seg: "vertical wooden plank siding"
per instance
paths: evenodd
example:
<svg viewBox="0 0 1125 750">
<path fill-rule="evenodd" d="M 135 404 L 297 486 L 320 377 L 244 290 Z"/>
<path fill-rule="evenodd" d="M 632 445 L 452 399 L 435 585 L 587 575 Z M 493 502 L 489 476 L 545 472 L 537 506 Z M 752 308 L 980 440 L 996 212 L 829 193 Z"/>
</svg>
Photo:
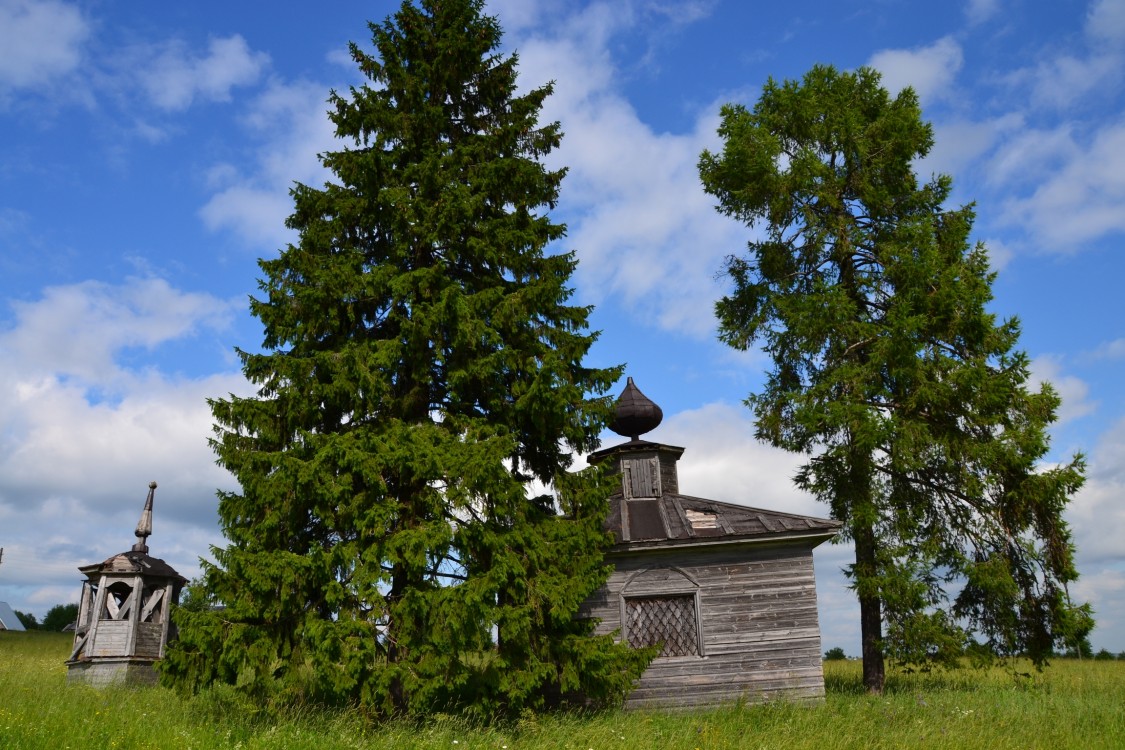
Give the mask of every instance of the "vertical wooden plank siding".
<svg viewBox="0 0 1125 750">
<path fill-rule="evenodd" d="M 613 558 L 615 570 L 603 590 L 586 602 L 586 613 L 601 620 L 597 633 L 618 632 L 618 638 L 628 639 L 623 618 L 625 598 L 694 592 L 698 602 L 701 655 L 655 658 L 627 700 L 627 706 L 686 706 L 740 700 L 755 702 L 779 698 L 805 700 L 823 698 L 824 691 L 812 550 L 801 546 L 762 548 L 725 546 L 721 548 L 697 548 L 624 554 Z"/>
</svg>

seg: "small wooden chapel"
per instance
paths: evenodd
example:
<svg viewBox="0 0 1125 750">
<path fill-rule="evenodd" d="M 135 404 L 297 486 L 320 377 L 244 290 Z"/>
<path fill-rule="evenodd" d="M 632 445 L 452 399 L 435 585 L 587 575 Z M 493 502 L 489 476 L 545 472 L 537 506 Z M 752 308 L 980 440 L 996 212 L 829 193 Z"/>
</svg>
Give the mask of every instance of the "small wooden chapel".
<svg viewBox="0 0 1125 750">
<path fill-rule="evenodd" d="M 607 557 L 614 569 L 606 585 L 584 604 L 584 614 L 600 620 L 597 633 L 618 632 L 621 639 L 636 647 L 659 645 L 661 649 L 626 700 L 626 707 L 689 707 L 738 701 L 818 700 L 824 697 L 821 645 L 813 564 L 813 549 L 839 533 L 841 522 L 692 497 L 680 492 L 676 465 L 685 448 L 643 440 L 640 436 L 658 427 L 663 417 L 660 407 L 643 395 L 631 378 L 617 402 L 612 430 L 630 440 L 591 454 L 590 463 L 606 463 L 621 481 L 611 500 L 607 526 L 616 543 Z"/>
<path fill-rule="evenodd" d="M 152 511 L 156 482 L 151 482 L 142 514 L 135 531 L 138 540 L 129 551 L 117 554 L 100 563 L 79 567 L 86 579 L 83 583 L 73 649 L 67 662 L 69 682 L 103 686 L 115 683 L 140 684 L 156 684 L 157 674 L 153 664 L 163 656 L 170 634 L 170 609 L 177 602 L 182 588 L 187 581 L 163 560 L 149 556 L 147 541 L 152 532 Z"/>
</svg>

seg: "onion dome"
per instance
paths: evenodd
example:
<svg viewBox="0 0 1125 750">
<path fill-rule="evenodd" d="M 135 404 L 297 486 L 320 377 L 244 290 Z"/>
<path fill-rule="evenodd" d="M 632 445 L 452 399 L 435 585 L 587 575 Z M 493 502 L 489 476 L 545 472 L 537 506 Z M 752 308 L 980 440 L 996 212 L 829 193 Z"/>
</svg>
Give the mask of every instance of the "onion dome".
<svg viewBox="0 0 1125 750">
<path fill-rule="evenodd" d="M 647 397 L 635 386 L 633 379 L 629 377 L 625 388 L 617 400 L 615 416 L 609 427 L 613 432 L 636 441 L 640 435 L 655 429 L 661 422 L 663 417 L 662 409 Z"/>
</svg>

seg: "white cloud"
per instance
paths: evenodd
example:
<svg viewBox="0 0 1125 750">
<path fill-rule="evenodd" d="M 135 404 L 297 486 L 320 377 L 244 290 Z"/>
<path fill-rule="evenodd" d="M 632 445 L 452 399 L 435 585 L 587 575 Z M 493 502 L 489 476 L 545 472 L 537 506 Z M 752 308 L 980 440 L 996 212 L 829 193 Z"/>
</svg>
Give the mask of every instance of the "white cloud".
<svg viewBox="0 0 1125 750">
<path fill-rule="evenodd" d="M 828 507 L 795 487 L 792 479 L 805 457 L 764 444 L 755 438 L 753 416 L 747 406 L 713 403 L 700 408 L 680 412 L 669 417 L 654 431 L 644 437 L 655 441 L 685 447 L 685 452 L 679 462 L 679 489 L 682 494 L 793 513 L 824 517 L 829 511 Z"/>
<path fill-rule="evenodd" d="M 1080 150 L 1074 141 L 1071 126 L 1065 124 L 1049 130 L 1029 128 L 1020 128 L 1017 121 L 999 143 L 995 151 L 987 160 L 987 168 L 984 172 L 984 177 L 990 184 L 1000 186 L 1018 186 L 1040 184 L 1066 164 L 1080 155 Z"/>
<path fill-rule="evenodd" d="M 1053 147 L 1055 153 L 1064 153 L 1069 157 L 1065 164 L 1043 179 L 1030 196 L 1013 198 L 1005 204 L 1003 218 L 1008 223 L 1023 227 L 1047 249 L 1065 252 L 1080 249 L 1084 244 L 1109 234 L 1125 232 L 1125 212 L 1120 209 L 1125 203 L 1125 122 L 1117 122 L 1100 129 L 1087 145 L 1081 144 L 1064 132 Z M 1036 159 L 1050 159 L 1053 155 L 1050 150 Z"/>
<path fill-rule="evenodd" d="M 970 25 L 977 25 L 991 19 L 996 15 L 1000 8 L 1000 0 L 968 0 L 965 11 L 967 19 Z"/>
<path fill-rule="evenodd" d="M 51 0 L 0 0 L 0 67 L 0 90 L 6 87 L 25 88 L 41 86 L 58 77 L 74 70 L 82 59 L 83 46 L 90 34 L 90 26 L 77 5 Z"/>
<path fill-rule="evenodd" d="M 1096 0 L 1090 7 L 1087 15 L 1086 28 L 1086 34 L 1098 43 L 1117 44 L 1125 41 L 1125 4 L 1118 0 Z"/>
<path fill-rule="evenodd" d="M 1125 537 L 1125 510 L 1120 499 L 1125 496 L 1125 419 L 1121 419 L 1099 438 L 1097 445 L 1090 455 L 1086 485 L 1078 492 L 1068 510 L 1067 515 L 1074 527 L 1077 546 L 1081 559 L 1096 565 L 1121 562 L 1120 540 Z"/>
<path fill-rule="evenodd" d="M 928 46 L 906 50 L 892 49 L 875 52 L 867 63 L 881 72 L 884 87 L 894 94 L 909 86 L 913 88 L 922 102 L 926 103 L 946 95 L 963 63 L 961 44 L 947 35 Z"/>
<path fill-rule="evenodd" d="M 199 329 L 225 326 L 231 304 L 208 295 L 181 291 L 160 280 L 147 279 L 114 286 L 94 281 L 48 289 L 37 302 L 18 304 L 13 324 L 0 335 L 0 524 L 6 532 L 4 571 L 5 598 L 16 607 L 40 612 L 77 594 L 75 568 L 128 548 L 150 479 L 159 481 L 153 551 L 187 575 L 194 575 L 198 556 L 218 541 L 215 489 L 234 487 L 231 475 L 217 466 L 207 442 L 213 422 L 205 398 L 251 391 L 241 374 L 221 372 L 197 379 L 179 377 L 146 364 L 131 368 L 123 364 L 124 354 L 134 346 L 152 350 L 190 336 Z"/>
<path fill-rule="evenodd" d="M 561 4 L 558 0 L 542 0 L 538 1 L 524 0 L 488 0 L 485 9 L 486 14 L 497 17 L 501 26 L 507 34 L 516 33 L 538 25 L 545 16 L 551 15 L 558 9 Z"/>
<path fill-rule="evenodd" d="M 252 132 L 262 144 L 249 158 L 252 168 L 248 171 L 241 171 L 229 164 L 217 164 L 209 171 L 208 180 L 216 192 L 200 210 L 201 217 L 209 230 L 232 230 L 250 246 L 262 251 L 273 251 L 294 239 L 294 234 L 283 225 L 293 206 L 289 191 L 295 181 L 318 187 L 330 176 L 320 163 L 318 154 L 341 147 L 341 143 L 335 140 L 333 127 L 326 114 L 326 101 L 330 86 L 304 81 L 288 83 L 275 80 L 254 100 L 242 118 L 243 125 Z"/>
<path fill-rule="evenodd" d="M 245 243 L 261 251 L 274 251 L 294 239 L 294 234 L 286 228 L 285 221 L 293 209 L 293 200 L 289 196 L 289 189 L 298 181 L 318 188 L 329 176 L 316 155 L 342 147 L 333 137 L 333 126 L 326 116 L 328 85 L 303 81 L 291 83 L 272 81 L 244 114 L 241 123 L 264 143 L 251 158 L 252 170 L 241 171 L 230 164 L 216 164 L 207 177 L 216 191 L 199 212 L 206 226 L 213 231 L 227 229 L 240 236 Z"/>
<path fill-rule="evenodd" d="M 1091 572 L 1084 573 L 1068 590 L 1074 603 L 1090 602 L 1094 609 L 1095 628 L 1090 636 L 1091 643 L 1095 649 L 1106 648 L 1116 653 L 1125 650 L 1125 642 L 1120 640 L 1120 635 L 1125 629 L 1125 572 L 1111 567 L 1099 567 Z"/>
<path fill-rule="evenodd" d="M 292 208 L 292 202 L 282 189 L 267 187 L 257 187 L 250 184 L 239 184 L 224 189 L 214 194 L 200 210 L 200 215 L 205 225 L 212 230 L 231 229 L 249 246 L 264 251 L 275 250 L 294 240 L 295 235 L 285 227 L 284 223 Z"/>
<path fill-rule="evenodd" d="M 560 120 L 566 137 L 550 163 L 569 168 L 557 216 L 570 224 L 565 246 L 576 250 L 580 259 L 577 287 L 593 302 L 600 305 L 611 299 L 634 315 L 655 321 L 661 328 L 708 337 L 715 323 L 710 304 L 698 303 L 720 296 L 715 276 L 725 255 L 742 250 L 747 229 L 715 213 L 713 200 L 701 190 L 696 165 L 701 150 L 716 143 L 717 101 L 700 114 L 691 133 L 658 133 L 642 121 L 618 88 L 620 77 L 609 50 L 614 35 L 634 21 L 630 8 L 597 4 L 550 27 L 554 35 L 516 41 L 521 53 L 521 79 L 528 87 L 549 79 L 553 71 L 568 70 L 552 97 L 547 100 L 541 121 Z"/>
<path fill-rule="evenodd" d="M 1102 436 L 1090 457 L 1086 484 L 1076 495 L 1065 514 L 1072 527 L 1081 577 L 1071 588 L 1071 595 L 1077 601 L 1089 601 L 1094 608 L 1097 627 L 1091 637 L 1094 647 L 1106 647 L 1115 652 L 1125 650 L 1125 641 L 1121 640 L 1125 631 L 1125 572 L 1122 566 L 1120 541 L 1125 535 L 1125 513 L 1121 501 L 1125 494 L 1125 419 L 1121 419 Z"/>
<path fill-rule="evenodd" d="M 994 238 L 990 238 L 982 240 L 987 252 L 990 266 L 993 271 L 999 271 L 1005 268 L 1015 255 L 1015 251 L 1004 241 Z"/>
<path fill-rule="evenodd" d="M 1089 387 L 1084 381 L 1077 377 L 1065 374 L 1060 359 L 1049 355 L 1037 357 L 1031 362 L 1029 382 L 1029 386 L 1036 390 L 1043 382 L 1049 382 L 1061 399 L 1062 403 L 1058 411 L 1058 424 L 1062 424 L 1094 412 L 1097 406 L 1095 402 L 1088 401 Z"/>
<path fill-rule="evenodd" d="M 1107 342 L 1098 347 L 1091 357 L 1094 359 L 1108 359 L 1113 360 L 1125 358 L 1125 337 L 1121 337 Z"/>
<path fill-rule="evenodd" d="M 991 119 L 977 122 L 964 120 L 938 122 L 934 124 L 934 146 L 926 157 L 915 164 L 915 171 L 923 180 L 928 179 L 934 174 L 952 174 L 957 185 L 957 176 L 973 165 L 1005 138 L 1014 133 L 1018 134 L 1024 126 L 1024 118 L 1018 114 L 1012 113 Z"/>
<path fill-rule="evenodd" d="M 256 83 L 269 62 L 269 56 L 264 53 L 251 51 L 246 42 L 239 34 L 230 37 L 210 39 L 206 56 L 199 56 L 190 52 L 181 41 L 167 41 L 139 73 L 142 85 L 153 102 L 162 109 L 176 111 L 186 109 L 197 99 L 205 101 L 229 101 L 232 88 Z"/>
<path fill-rule="evenodd" d="M 1041 63 L 1030 73 L 1033 103 L 1039 106 L 1052 108 L 1063 111 L 1095 92 L 1118 85 L 1123 78 L 1122 63 L 1125 58 L 1118 50 L 1082 57 L 1070 55 L 1061 55 Z"/>
<path fill-rule="evenodd" d="M 1074 49 L 1046 55 L 1034 65 L 1012 71 L 1004 79 L 1010 87 L 1028 87 L 1031 106 L 1067 114 L 1078 103 L 1104 101 L 1110 93 L 1119 89 L 1125 79 L 1125 6 L 1119 0 L 1103 0 L 1092 4 L 1087 15 L 1085 31 L 1085 49 Z"/>
<path fill-rule="evenodd" d="M 139 347 L 151 349 L 164 342 L 191 334 L 203 327 L 215 328 L 225 325 L 231 317 L 233 304 L 205 294 L 180 292 L 160 278 L 130 279 L 122 287 L 94 281 L 45 289 L 42 298 L 34 302 L 12 302 L 17 322 L 14 329 L 0 334 L 0 350 L 10 362 L 18 362 L 22 372 L 36 372 L 78 378 L 86 383 L 104 387 L 118 383 L 125 372 L 115 363 L 115 356 L 124 347 Z"/>
</svg>

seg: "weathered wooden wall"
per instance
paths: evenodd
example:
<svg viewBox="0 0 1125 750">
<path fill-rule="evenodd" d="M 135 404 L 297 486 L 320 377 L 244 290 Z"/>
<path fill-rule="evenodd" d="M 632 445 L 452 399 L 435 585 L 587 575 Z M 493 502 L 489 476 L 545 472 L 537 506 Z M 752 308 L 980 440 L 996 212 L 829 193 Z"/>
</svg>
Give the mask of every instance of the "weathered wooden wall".
<svg viewBox="0 0 1125 750">
<path fill-rule="evenodd" d="M 94 642 L 86 649 L 86 658 L 111 656 L 112 657 L 125 656 L 128 652 L 128 640 L 133 624 L 127 620 L 114 621 L 106 619 L 98 622 L 94 637 Z"/>
<path fill-rule="evenodd" d="M 597 632 L 619 631 L 623 640 L 629 637 L 623 626 L 624 598 L 695 592 L 699 615 L 701 655 L 656 658 L 626 701 L 629 707 L 688 706 L 740 700 L 756 702 L 778 698 L 804 700 L 823 698 L 824 690 L 812 552 L 807 546 L 761 548 L 724 546 L 713 548 L 697 548 L 624 554 L 612 560 L 616 567 L 605 588 L 587 602 L 587 613 L 602 620 Z"/>
<path fill-rule="evenodd" d="M 161 657 L 162 636 L 163 624 L 144 622 L 137 624 L 136 642 L 133 655 L 137 657 L 148 657 L 156 660 Z"/>
</svg>

